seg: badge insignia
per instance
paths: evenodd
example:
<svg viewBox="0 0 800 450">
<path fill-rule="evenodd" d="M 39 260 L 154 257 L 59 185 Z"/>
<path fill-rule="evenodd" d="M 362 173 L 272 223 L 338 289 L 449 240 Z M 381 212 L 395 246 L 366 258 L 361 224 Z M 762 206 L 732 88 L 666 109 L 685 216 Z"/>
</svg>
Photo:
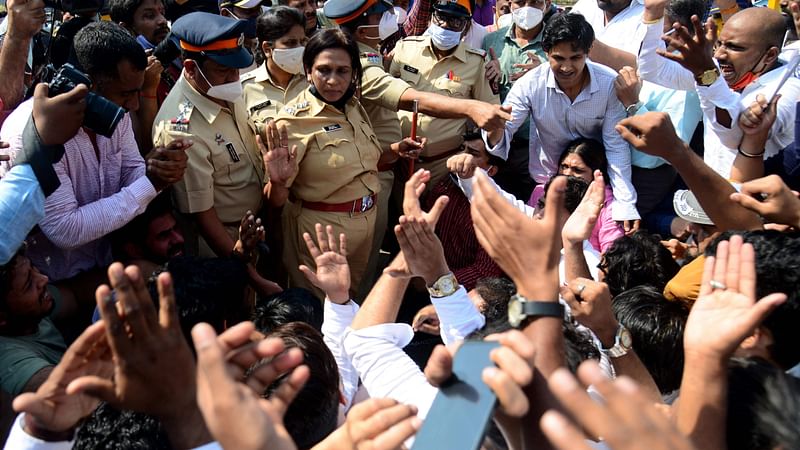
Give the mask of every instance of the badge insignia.
<svg viewBox="0 0 800 450">
<path fill-rule="evenodd" d="M 225 141 L 225 140 L 220 132 L 215 135 L 215 141 L 217 144 L 218 145 L 222 145 Z"/>
<path fill-rule="evenodd" d="M 419 72 L 419 70 L 418 69 L 408 65 L 404 65 L 402 69 L 413 74 L 418 74 Z"/>
<path fill-rule="evenodd" d="M 267 100 L 263 102 L 255 105 L 250 108 L 249 110 L 251 113 L 265 108 L 271 105 L 271 100 Z"/>
<path fill-rule="evenodd" d="M 341 130 L 342 128 L 342 126 L 338 124 L 334 124 L 323 127 L 323 128 L 326 133 L 329 133 Z"/>
<path fill-rule="evenodd" d="M 240 162 L 240 158 L 237 151 L 232 143 L 226 143 L 226 148 L 233 163 Z"/>
</svg>

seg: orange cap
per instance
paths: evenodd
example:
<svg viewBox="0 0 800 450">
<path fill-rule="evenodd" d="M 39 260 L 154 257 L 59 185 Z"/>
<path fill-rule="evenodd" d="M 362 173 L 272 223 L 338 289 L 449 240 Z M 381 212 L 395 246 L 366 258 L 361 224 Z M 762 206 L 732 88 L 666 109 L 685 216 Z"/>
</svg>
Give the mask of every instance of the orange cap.
<svg viewBox="0 0 800 450">
<path fill-rule="evenodd" d="M 462 13 L 466 13 L 467 16 L 472 16 L 472 11 L 471 6 L 469 0 L 437 0 L 434 4 L 434 8 L 441 11 L 445 12 Z M 458 11 L 461 7 L 465 11 Z"/>
</svg>

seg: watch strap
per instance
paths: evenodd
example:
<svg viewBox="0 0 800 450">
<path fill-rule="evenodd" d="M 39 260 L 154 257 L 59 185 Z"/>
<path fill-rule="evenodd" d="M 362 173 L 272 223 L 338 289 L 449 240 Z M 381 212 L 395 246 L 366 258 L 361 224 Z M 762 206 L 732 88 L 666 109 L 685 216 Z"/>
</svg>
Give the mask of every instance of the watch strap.
<svg viewBox="0 0 800 450">
<path fill-rule="evenodd" d="M 522 301 L 522 312 L 527 317 L 552 317 L 563 318 L 565 309 L 561 303 L 557 302 L 533 301 Z"/>
</svg>

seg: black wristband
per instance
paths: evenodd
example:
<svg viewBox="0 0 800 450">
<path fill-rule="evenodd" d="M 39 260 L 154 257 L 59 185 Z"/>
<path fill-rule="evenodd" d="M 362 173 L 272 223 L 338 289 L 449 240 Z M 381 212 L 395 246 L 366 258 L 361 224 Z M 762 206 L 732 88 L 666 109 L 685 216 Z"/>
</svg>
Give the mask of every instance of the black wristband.
<svg viewBox="0 0 800 450">
<path fill-rule="evenodd" d="M 53 193 L 60 185 L 58 177 L 54 170 L 53 165 L 63 157 L 64 153 L 64 149 L 63 145 L 44 145 L 36 129 L 32 116 L 31 116 L 24 129 L 22 137 L 23 148 L 21 153 L 23 157 L 18 157 L 13 164 L 18 165 L 27 163 L 31 166 L 43 192 L 46 197 Z"/>
</svg>

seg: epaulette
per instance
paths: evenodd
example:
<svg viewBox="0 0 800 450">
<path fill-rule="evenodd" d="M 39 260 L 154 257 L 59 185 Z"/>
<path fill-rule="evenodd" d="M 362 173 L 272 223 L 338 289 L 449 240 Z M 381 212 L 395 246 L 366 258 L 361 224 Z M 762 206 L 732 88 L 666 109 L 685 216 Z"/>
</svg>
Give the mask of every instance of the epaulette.
<svg viewBox="0 0 800 450">
<path fill-rule="evenodd" d="M 365 58 L 369 63 L 374 64 L 378 64 L 378 65 L 382 64 L 383 60 L 382 56 L 380 54 L 369 52 L 365 52 L 360 54 L 361 58 Z"/>
<path fill-rule="evenodd" d="M 478 49 L 470 47 L 467 47 L 466 50 L 469 53 L 477 54 L 483 58 L 486 54 L 486 51 L 482 49 Z"/>
<path fill-rule="evenodd" d="M 243 83 L 248 80 L 255 78 L 257 74 L 255 72 L 257 71 L 253 70 L 242 75 L 240 75 L 240 81 Z"/>
<path fill-rule="evenodd" d="M 292 105 L 288 105 L 284 107 L 284 111 L 288 114 L 295 116 L 300 112 L 306 111 L 310 109 L 310 103 L 307 101 L 303 101 Z"/>
<path fill-rule="evenodd" d="M 195 106 L 187 99 L 182 102 L 179 106 L 179 111 L 178 115 L 170 120 L 169 124 L 169 128 L 171 131 L 188 132 L 190 121 L 190 117 Z"/>
</svg>

